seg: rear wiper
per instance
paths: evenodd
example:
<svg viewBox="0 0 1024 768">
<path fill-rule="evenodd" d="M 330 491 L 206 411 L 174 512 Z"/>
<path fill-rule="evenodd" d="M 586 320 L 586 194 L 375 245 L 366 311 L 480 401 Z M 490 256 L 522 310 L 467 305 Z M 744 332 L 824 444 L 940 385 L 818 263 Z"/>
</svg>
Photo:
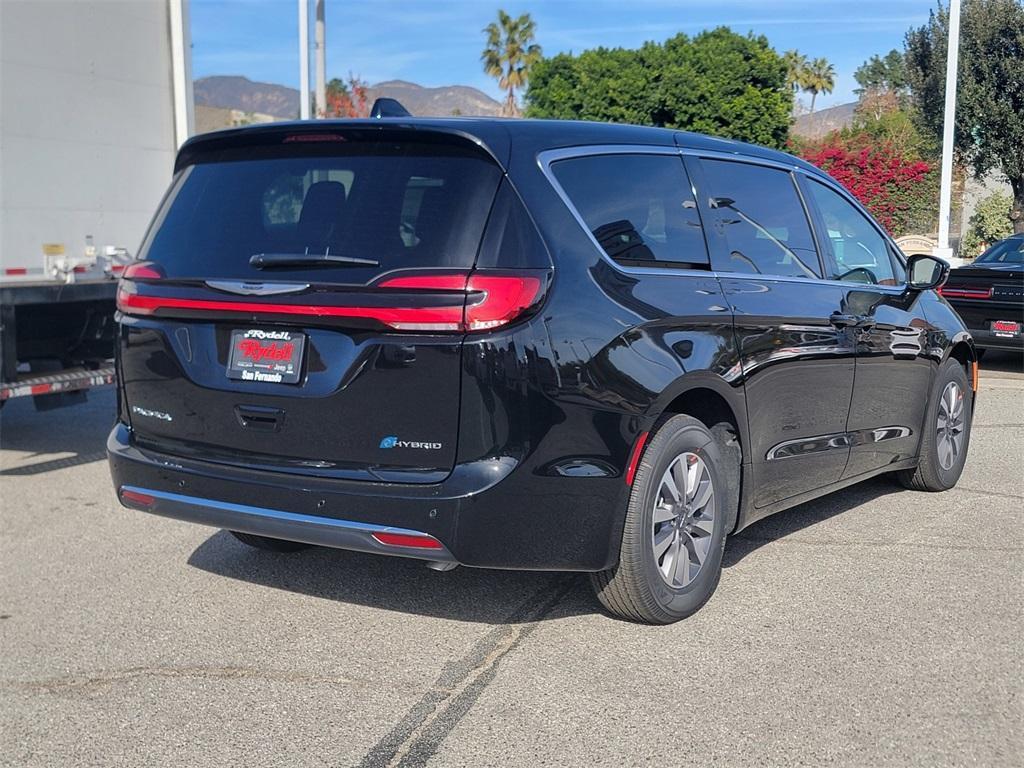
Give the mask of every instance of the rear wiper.
<svg viewBox="0 0 1024 768">
<path fill-rule="evenodd" d="M 379 262 L 375 260 L 337 255 L 327 253 L 317 254 L 305 252 L 307 253 L 263 253 L 253 254 L 249 261 L 250 265 L 258 269 L 327 266 L 362 266 L 375 267 L 379 266 Z"/>
</svg>

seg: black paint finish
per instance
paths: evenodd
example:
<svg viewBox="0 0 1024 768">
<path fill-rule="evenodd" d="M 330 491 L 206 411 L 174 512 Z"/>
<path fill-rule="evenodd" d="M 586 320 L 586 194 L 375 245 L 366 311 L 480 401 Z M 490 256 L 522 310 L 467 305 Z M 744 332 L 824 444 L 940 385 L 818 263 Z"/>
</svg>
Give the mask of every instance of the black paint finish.
<svg viewBox="0 0 1024 768">
<path fill-rule="evenodd" d="M 632 447 L 668 411 L 733 422 L 742 453 L 742 490 L 734 527 L 879 472 L 913 466 L 934 371 L 955 349 L 967 361 L 975 354 L 961 322 L 940 298 L 889 286 L 722 271 L 723 239 L 715 227 L 699 168 L 690 174 L 708 250 L 679 255 L 681 263 L 709 263 L 708 269 L 639 268 L 607 259 L 545 172 L 545 152 L 648 151 L 673 154 L 688 169 L 700 153 L 779 167 L 832 182 L 815 169 L 785 154 L 710 138 L 653 129 L 571 123 L 393 119 L 370 123 L 317 121 L 315 131 L 378 133 L 392 142 L 414 132 L 420 141 L 472 141 L 493 158 L 524 205 L 554 268 L 543 304 L 527 317 L 497 330 L 461 334 L 410 334 L 305 317 L 298 323 L 253 315 L 253 325 L 297 330 L 309 336 L 304 376 L 298 385 L 259 385 L 226 378 L 226 338 L 239 323 L 217 318 L 122 317 L 119 338 L 121 418 L 108 443 L 114 483 L 304 514 L 404 528 L 436 536 L 457 561 L 472 566 L 561 570 L 600 570 L 616 562 L 629 489 L 623 479 Z M 190 141 L 179 156 L 180 169 L 208 150 L 225 151 L 311 130 L 295 124 L 229 132 Z M 387 436 L 442 444 L 431 450 L 380 447 Z M 274 423 L 247 427 L 239 413 L 263 417 Z M 135 407 L 172 416 L 170 421 L 131 413 Z M 787 443 L 798 447 L 770 459 L 769 452 Z"/>
</svg>

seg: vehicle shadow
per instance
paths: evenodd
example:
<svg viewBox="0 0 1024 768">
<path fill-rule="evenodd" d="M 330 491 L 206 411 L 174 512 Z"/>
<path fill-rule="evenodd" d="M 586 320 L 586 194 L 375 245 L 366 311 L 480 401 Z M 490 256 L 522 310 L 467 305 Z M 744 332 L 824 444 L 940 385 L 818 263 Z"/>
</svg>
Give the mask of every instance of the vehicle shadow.
<svg viewBox="0 0 1024 768">
<path fill-rule="evenodd" d="M 88 402 L 49 411 L 36 412 L 30 397 L 11 399 L 0 412 L 0 447 L 4 452 L 0 464 L 0 476 L 32 476 L 68 467 L 106 459 L 105 443 L 107 435 L 116 417 L 116 399 L 113 387 L 90 391 Z"/>
<path fill-rule="evenodd" d="M 761 547 L 772 543 L 843 513 L 892 493 L 901 493 L 903 489 L 894 478 L 883 476 L 869 480 L 775 514 L 757 522 L 729 538 L 723 557 L 723 566 L 727 568 L 736 565 L 747 556 Z"/>
<path fill-rule="evenodd" d="M 441 574 L 428 569 L 421 561 L 314 547 L 295 553 L 282 554 L 255 550 L 239 542 L 226 531 L 219 531 L 204 541 L 190 556 L 187 564 L 211 574 L 323 599 L 410 614 L 490 624 L 516 623 L 538 619 L 527 607 L 541 603 L 559 591 L 568 590 L 554 615 L 561 617 L 601 613 L 601 607 L 591 592 L 586 574 L 486 570 L 462 567 Z M 899 489 L 892 480 L 881 477 L 761 520 L 728 541 L 723 565 L 729 568 L 757 549 Z"/>
<path fill-rule="evenodd" d="M 216 575 L 318 598 L 401 613 L 485 624 L 512 624 L 539 620 L 534 608 L 565 591 L 552 616 L 562 617 L 598 613 L 601 607 L 591 593 L 586 574 L 490 570 L 461 567 L 442 573 L 427 568 L 423 562 L 406 558 L 376 555 L 314 547 L 294 553 L 275 553 L 256 550 L 241 543 L 226 531 L 219 531 L 204 541 L 188 558 L 189 565 Z"/>
</svg>

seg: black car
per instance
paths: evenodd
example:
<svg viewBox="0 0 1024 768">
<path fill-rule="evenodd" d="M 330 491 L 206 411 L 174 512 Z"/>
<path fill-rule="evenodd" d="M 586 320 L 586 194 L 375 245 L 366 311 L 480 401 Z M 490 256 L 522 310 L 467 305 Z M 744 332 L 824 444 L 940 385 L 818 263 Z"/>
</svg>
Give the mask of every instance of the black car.
<svg viewBox="0 0 1024 768">
<path fill-rule="evenodd" d="M 947 282 L 939 291 L 957 311 L 968 328 L 980 353 L 987 349 L 1024 350 L 1024 233 L 1011 236 L 992 245 L 971 264 L 952 271 Z"/>
<path fill-rule="evenodd" d="M 171 187 L 119 289 L 119 419 L 107 442 L 114 485 L 124 506 L 227 529 L 254 547 L 284 552 L 309 544 L 419 558 L 441 571 L 456 566 L 590 572 L 601 603 L 620 616 L 652 623 L 673 622 L 697 610 L 716 589 L 726 538 L 764 516 L 881 473 L 894 473 L 911 488 L 938 491 L 957 483 L 968 450 L 976 377 L 974 345 L 958 316 L 934 290 L 948 273 L 944 263 L 927 256 L 903 258 L 888 236 L 832 178 L 787 153 L 666 129 L 570 122 L 398 118 L 266 125 L 199 136 L 181 149 Z"/>
</svg>

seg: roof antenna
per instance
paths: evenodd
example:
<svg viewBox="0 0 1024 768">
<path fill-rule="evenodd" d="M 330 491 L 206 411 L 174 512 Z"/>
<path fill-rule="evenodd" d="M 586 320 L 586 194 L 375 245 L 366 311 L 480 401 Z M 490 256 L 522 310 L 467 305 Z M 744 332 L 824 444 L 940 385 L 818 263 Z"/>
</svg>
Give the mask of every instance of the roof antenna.
<svg viewBox="0 0 1024 768">
<path fill-rule="evenodd" d="M 384 118 L 407 117 L 411 117 L 411 113 L 395 99 L 389 98 L 377 98 L 372 106 L 369 117 L 377 119 Z"/>
</svg>

